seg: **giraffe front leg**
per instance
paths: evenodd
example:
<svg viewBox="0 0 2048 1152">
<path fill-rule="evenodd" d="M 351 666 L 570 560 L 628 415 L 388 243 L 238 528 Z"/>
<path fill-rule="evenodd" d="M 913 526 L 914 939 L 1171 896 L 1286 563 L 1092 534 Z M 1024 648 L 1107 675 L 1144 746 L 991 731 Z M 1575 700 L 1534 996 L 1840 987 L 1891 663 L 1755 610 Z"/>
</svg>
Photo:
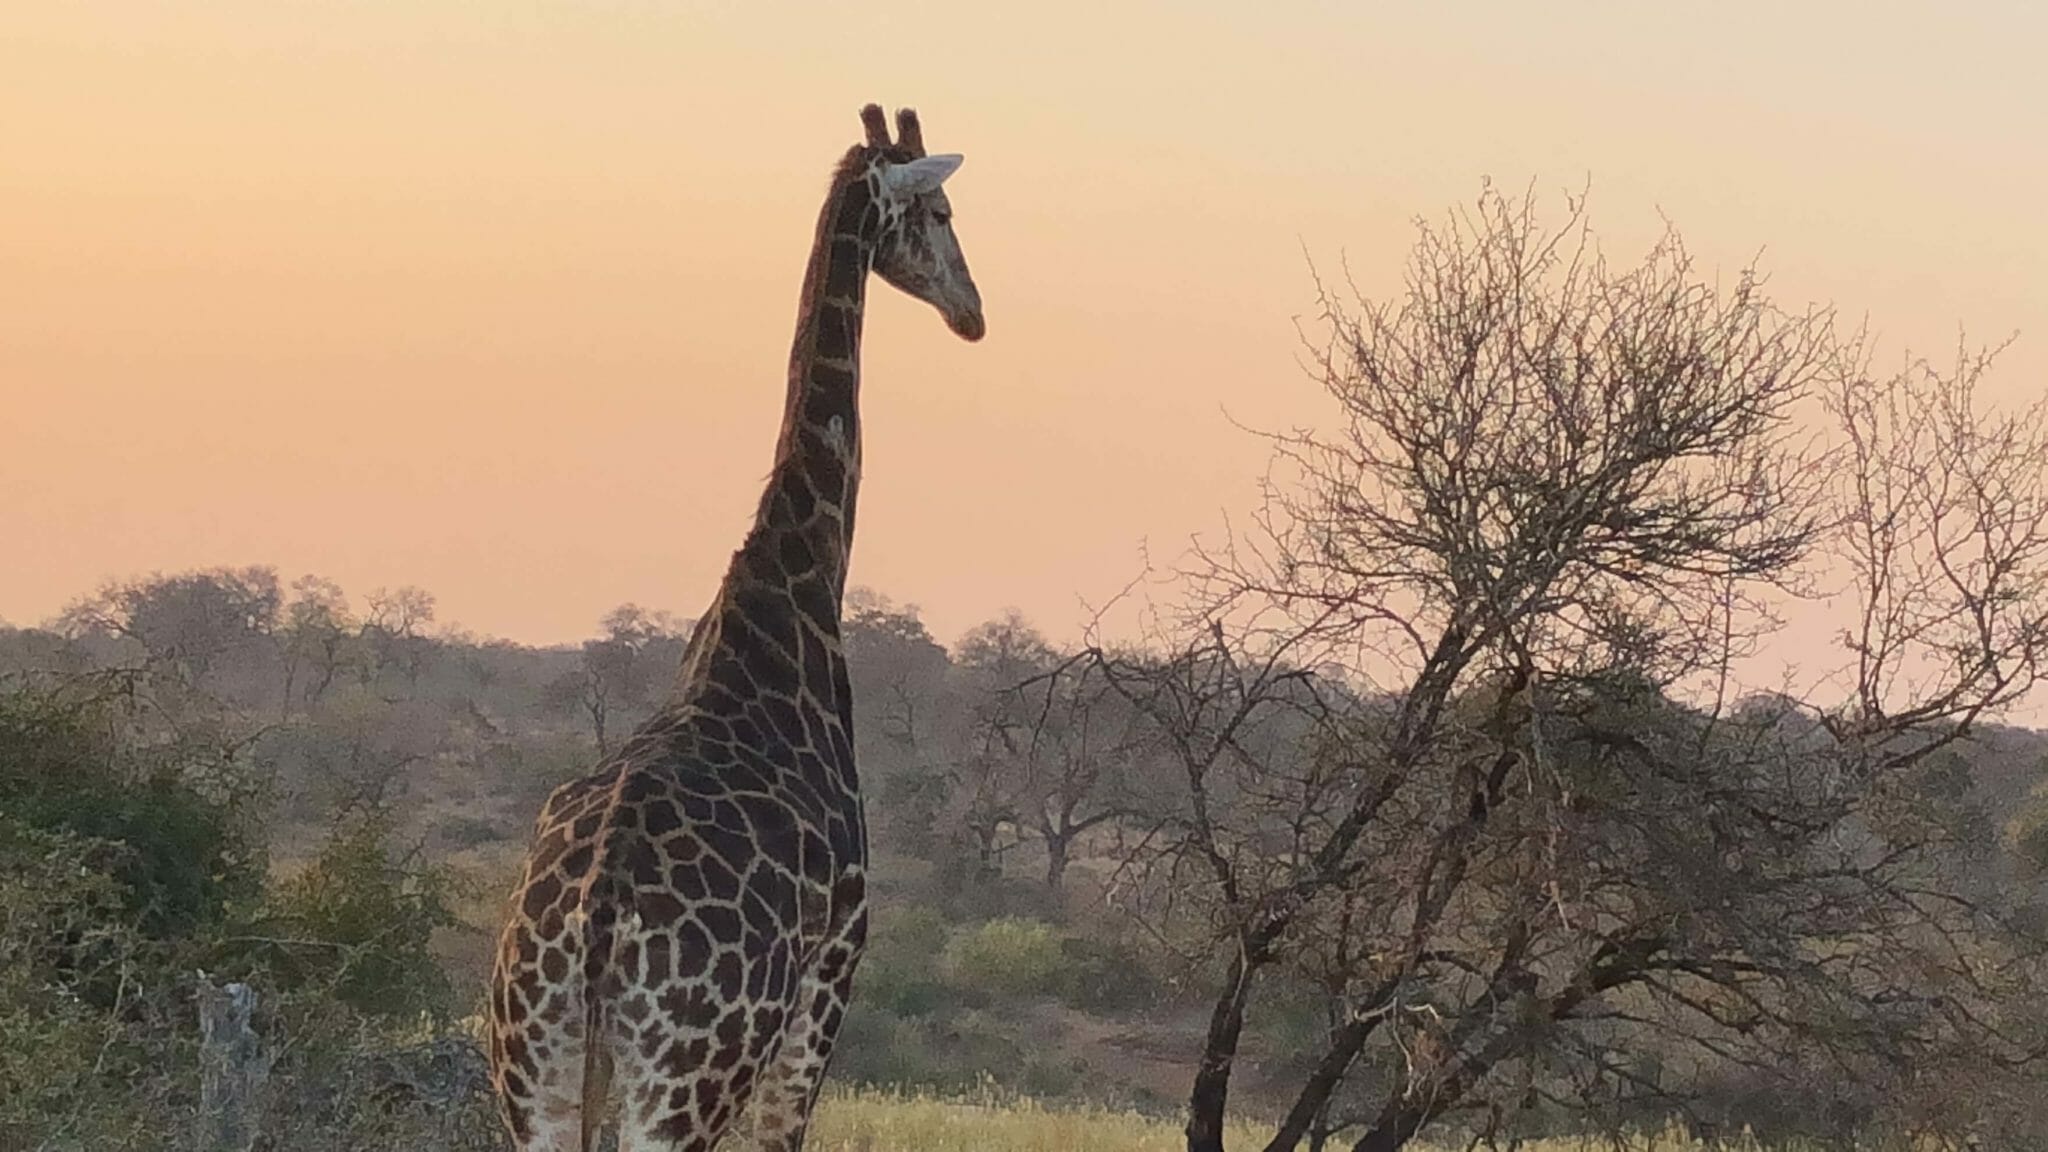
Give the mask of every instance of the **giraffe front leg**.
<svg viewBox="0 0 2048 1152">
<path fill-rule="evenodd" d="M 864 907 L 850 918 L 844 930 L 822 949 L 815 967 L 801 979 L 796 1008 L 776 1055 L 762 1077 L 751 1106 L 755 1145 L 759 1152 L 801 1152 L 811 1118 L 851 996 L 852 981 L 866 940 L 867 914 Z"/>
</svg>

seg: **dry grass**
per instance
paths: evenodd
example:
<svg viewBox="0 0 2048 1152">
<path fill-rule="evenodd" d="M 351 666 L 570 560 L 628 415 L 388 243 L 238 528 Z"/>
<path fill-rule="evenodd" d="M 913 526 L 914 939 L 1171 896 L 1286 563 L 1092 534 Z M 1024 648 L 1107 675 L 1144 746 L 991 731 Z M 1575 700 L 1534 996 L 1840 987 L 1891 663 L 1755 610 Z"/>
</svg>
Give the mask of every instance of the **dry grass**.
<svg viewBox="0 0 2048 1152">
<path fill-rule="evenodd" d="M 913 1093 L 841 1090 L 830 1092 L 821 1103 L 806 1147 L 813 1152 L 1180 1152 L 1186 1147 L 1178 1121 L 1101 1108 L 1053 1106 L 986 1093 L 977 1099 L 948 1099 Z M 1644 1135 L 1631 1146 L 1644 1152 L 1695 1152 L 1704 1148 L 1677 1131 Z M 1613 1143 L 1547 1139 L 1520 1146 L 1523 1152 L 1612 1152 Z M 1271 1129 L 1243 1123 L 1233 1125 L 1226 1142 L 1233 1148 L 1261 1148 Z M 1746 1140 L 1721 1144 L 1727 1152 L 1743 1152 L 1756 1146 Z M 1447 1152 L 1441 1145 L 1417 1145 L 1416 1152 Z"/>
<path fill-rule="evenodd" d="M 832 1091 L 820 1105 L 805 1148 L 811 1152 L 1070 1152 L 1087 1149 L 1109 1152 L 1182 1152 L 1186 1144 L 1177 1122 L 1102 1108 L 1052 1106 L 1025 1099 L 1004 1098 L 990 1091 L 978 1099 L 946 1099 L 921 1094 L 863 1090 Z M 1230 1135 L 1234 1147 L 1259 1147 L 1253 1128 L 1242 1126 Z"/>
</svg>

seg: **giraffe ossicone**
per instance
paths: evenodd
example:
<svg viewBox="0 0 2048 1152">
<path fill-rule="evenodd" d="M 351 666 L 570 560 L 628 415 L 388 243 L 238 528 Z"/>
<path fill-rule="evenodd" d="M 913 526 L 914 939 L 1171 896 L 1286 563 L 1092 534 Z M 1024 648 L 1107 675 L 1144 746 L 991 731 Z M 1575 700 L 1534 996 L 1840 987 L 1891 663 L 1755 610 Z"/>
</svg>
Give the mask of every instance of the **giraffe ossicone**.
<svg viewBox="0 0 2048 1152">
<path fill-rule="evenodd" d="M 867 837 L 854 757 L 850 685 L 839 631 L 859 478 L 859 344 L 868 274 L 933 305 L 958 336 L 977 341 L 985 331 L 979 292 L 963 259 L 943 184 L 960 166 L 959 155 L 927 156 L 917 114 L 899 109 L 894 139 L 880 106 L 861 109 L 866 141 L 845 153 L 833 175 L 806 270 L 776 458 L 753 525 L 686 646 L 676 684 L 659 710 L 589 774 L 558 787 L 543 805 L 495 957 L 490 994 L 490 1064 L 504 1117 L 519 1152 L 589 1152 L 615 1100 L 620 1152 L 707 1152 L 742 1127 L 763 1152 L 801 1149 L 865 944 Z"/>
</svg>

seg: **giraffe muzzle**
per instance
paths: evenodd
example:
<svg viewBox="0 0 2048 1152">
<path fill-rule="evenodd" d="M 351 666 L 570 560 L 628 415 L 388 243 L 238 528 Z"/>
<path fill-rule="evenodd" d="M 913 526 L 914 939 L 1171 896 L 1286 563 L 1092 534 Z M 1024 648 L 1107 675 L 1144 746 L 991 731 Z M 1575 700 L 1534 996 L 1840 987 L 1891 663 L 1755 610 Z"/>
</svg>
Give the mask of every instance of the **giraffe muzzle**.
<svg viewBox="0 0 2048 1152">
<path fill-rule="evenodd" d="M 982 314 L 978 309 L 949 316 L 947 320 L 949 328 L 957 335 L 970 342 L 979 341 L 985 334 L 985 322 Z"/>
</svg>

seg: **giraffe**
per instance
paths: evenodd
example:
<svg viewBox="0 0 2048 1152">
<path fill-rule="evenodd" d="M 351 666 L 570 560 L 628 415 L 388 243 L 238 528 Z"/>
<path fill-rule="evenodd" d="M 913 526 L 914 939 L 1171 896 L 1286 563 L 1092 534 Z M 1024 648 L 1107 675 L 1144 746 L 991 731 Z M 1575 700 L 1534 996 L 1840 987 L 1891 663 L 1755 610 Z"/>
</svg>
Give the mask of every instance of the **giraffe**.
<svg viewBox="0 0 2048 1152">
<path fill-rule="evenodd" d="M 962 163 L 959 155 L 926 155 L 916 112 L 899 109 L 894 141 L 881 106 L 861 109 L 866 141 L 847 150 L 832 176 L 805 276 L 776 458 L 752 527 L 686 646 L 675 685 L 659 710 L 589 774 L 561 786 L 544 802 L 495 957 L 489 1001 L 491 1070 L 503 1117 L 519 1152 L 590 1152 L 615 1088 L 621 1152 L 707 1152 L 745 1121 L 759 1150 L 801 1149 L 866 938 L 866 831 L 853 754 L 849 682 L 839 631 L 861 459 L 858 416 L 859 346 L 868 273 L 935 307 L 956 336 L 975 342 L 985 334 L 980 298 L 955 236 L 943 183 Z"/>
</svg>

